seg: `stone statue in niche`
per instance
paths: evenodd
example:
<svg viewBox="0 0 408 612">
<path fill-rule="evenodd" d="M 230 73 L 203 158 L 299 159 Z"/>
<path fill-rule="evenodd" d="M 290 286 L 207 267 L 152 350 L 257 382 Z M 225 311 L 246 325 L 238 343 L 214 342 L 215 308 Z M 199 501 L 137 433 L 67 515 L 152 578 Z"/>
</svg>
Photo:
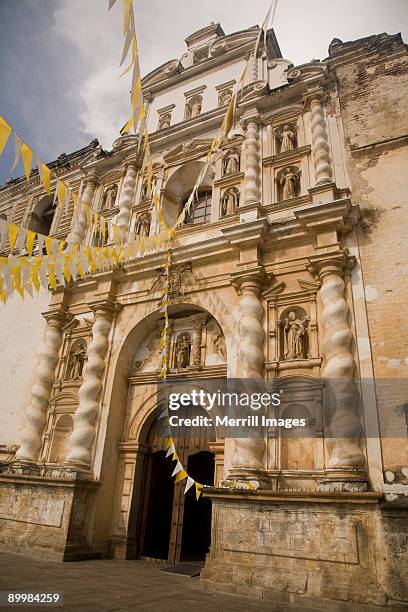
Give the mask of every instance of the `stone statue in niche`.
<svg viewBox="0 0 408 612">
<path fill-rule="evenodd" d="M 280 142 L 281 144 L 280 148 L 280 152 L 284 152 L 296 149 L 296 133 L 289 124 L 284 125 L 281 133 L 280 134 Z"/>
<path fill-rule="evenodd" d="M 67 380 L 77 380 L 81 379 L 84 365 L 85 361 L 86 351 L 86 347 L 84 342 L 80 342 L 75 344 L 69 356 L 68 362 L 67 373 Z"/>
<path fill-rule="evenodd" d="M 202 103 L 200 98 L 195 98 L 189 103 L 190 113 L 190 118 L 194 118 L 199 116 L 201 113 Z"/>
<path fill-rule="evenodd" d="M 158 130 L 169 128 L 171 124 L 171 117 L 170 113 L 165 113 L 161 115 L 160 115 L 159 119 Z"/>
<path fill-rule="evenodd" d="M 291 167 L 287 167 L 283 172 L 280 179 L 280 184 L 282 188 L 282 200 L 285 200 L 297 197 L 298 187 L 300 176 L 298 170 L 297 172 L 293 171 Z"/>
<path fill-rule="evenodd" d="M 147 195 L 148 187 L 147 180 L 144 180 L 142 184 L 141 190 L 140 199 L 143 200 L 147 199 Z"/>
<path fill-rule="evenodd" d="M 230 90 L 226 90 L 219 93 L 219 106 L 226 106 L 230 104 L 232 97 L 232 93 Z"/>
<path fill-rule="evenodd" d="M 177 339 L 175 353 L 175 364 L 177 369 L 184 369 L 190 365 L 191 343 L 189 334 L 185 333 L 181 333 Z"/>
<path fill-rule="evenodd" d="M 238 172 L 240 167 L 240 158 L 238 153 L 234 150 L 227 152 L 224 161 L 224 174 L 230 174 Z"/>
<path fill-rule="evenodd" d="M 239 191 L 235 188 L 231 188 L 226 190 L 222 198 L 221 205 L 221 209 L 222 217 L 228 216 L 236 213 L 239 205 Z"/>
<path fill-rule="evenodd" d="M 151 219 L 150 213 L 147 211 L 140 214 L 137 219 L 135 229 L 135 234 L 139 236 L 149 236 L 150 229 Z"/>
<path fill-rule="evenodd" d="M 106 210 L 110 209 L 114 207 L 117 195 L 117 186 L 116 184 L 108 187 L 105 191 L 103 196 L 102 205 L 102 210 Z"/>
<path fill-rule="evenodd" d="M 284 360 L 298 359 L 302 359 L 306 358 L 305 351 L 306 329 L 309 325 L 310 317 L 306 316 L 303 320 L 299 319 L 294 311 L 291 311 L 285 319 L 284 332 Z"/>
</svg>

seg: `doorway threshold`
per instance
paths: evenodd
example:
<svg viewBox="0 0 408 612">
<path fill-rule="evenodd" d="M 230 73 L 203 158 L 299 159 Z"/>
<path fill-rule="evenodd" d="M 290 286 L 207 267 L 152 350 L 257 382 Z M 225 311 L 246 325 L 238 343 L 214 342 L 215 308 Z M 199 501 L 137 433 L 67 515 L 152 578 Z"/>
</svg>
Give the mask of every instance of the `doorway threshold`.
<svg viewBox="0 0 408 612">
<path fill-rule="evenodd" d="M 157 571 L 163 572 L 191 577 L 196 577 L 200 575 L 201 570 L 204 566 L 204 562 L 181 562 L 160 569 Z"/>
</svg>

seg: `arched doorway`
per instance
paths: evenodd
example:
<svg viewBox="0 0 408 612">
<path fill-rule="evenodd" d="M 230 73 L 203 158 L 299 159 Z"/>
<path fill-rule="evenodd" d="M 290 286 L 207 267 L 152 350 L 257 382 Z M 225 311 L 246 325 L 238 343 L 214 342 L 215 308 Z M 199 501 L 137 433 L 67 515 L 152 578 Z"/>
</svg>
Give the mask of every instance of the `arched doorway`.
<svg viewBox="0 0 408 612">
<path fill-rule="evenodd" d="M 175 463 L 170 457 L 166 458 L 165 440 L 157 435 L 156 423 L 152 422 L 147 437 L 148 452 L 145 456 L 143 472 L 141 505 L 136 537 L 138 544 L 139 556 L 150 558 L 166 560 L 172 563 L 183 561 L 203 561 L 209 549 L 211 538 L 211 502 L 202 496 L 196 501 L 194 486 L 184 495 L 186 481 L 176 482 L 171 476 Z M 212 485 L 214 481 L 214 471 L 215 467 L 214 456 L 209 450 L 209 443 L 214 440 L 213 429 L 208 427 L 195 427 L 193 428 L 179 428 L 174 434 L 174 441 L 179 459 L 191 477 L 203 484 Z"/>
</svg>

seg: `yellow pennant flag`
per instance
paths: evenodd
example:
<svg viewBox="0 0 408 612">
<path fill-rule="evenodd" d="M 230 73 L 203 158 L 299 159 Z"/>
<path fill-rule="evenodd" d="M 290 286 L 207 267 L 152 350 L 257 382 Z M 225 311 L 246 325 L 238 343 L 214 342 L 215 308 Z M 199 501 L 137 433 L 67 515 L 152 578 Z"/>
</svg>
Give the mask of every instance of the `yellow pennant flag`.
<svg viewBox="0 0 408 612">
<path fill-rule="evenodd" d="M 106 218 L 102 216 L 101 215 L 100 222 L 100 226 L 102 238 L 104 244 L 106 241 Z"/>
<path fill-rule="evenodd" d="M 31 230 L 27 230 L 26 243 L 27 251 L 30 257 L 31 256 L 32 256 L 35 238 L 37 233 Z"/>
<path fill-rule="evenodd" d="M 180 472 L 178 472 L 175 478 L 175 482 L 177 482 L 186 479 L 188 475 L 183 468 Z"/>
<path fill-rule="evenodd" d="M 56 290 L 57 282 L 56 284 L 55 269 L 55 265 L 53 264 L 49 264 L 49 273 L 48 277 L 49 283 L 52 289 L 55 290 Z"/>
<path fill-rule="evenodd" d="M 57 195 L 59 203 L 62 207 L 64 204 L 67 191 L 67 187 L 64 182 L 60 180 L 58 183 L 57 191 Z"/>
<path fill-rule="evenodd" d="M 84 203 L 83 204 L 83 205 L 85 212 L 88 225 L 91 223 L 91 210 L 89 205 Z"/>
<path fill-rule="evenodd" d="M 121 135 L 127 134 L 134 125 L 134 117 L 132 116 L 121 129 L 120 132 Z"/>
<path fill-rule="evenodd" d="M 21 265 L 17 264 L 12 266 L 10 272 L 13 283 L 14 288 L 15 288 L 22 298 L 24 298 L 24 290 L 22 286 L 21 285 Z"/>
<path fill-rule="evenodd" d="M 230 101 L 227 112 L 224 119 L 222 126 L 222 130 L 221 137 L 225 139 L 228 135 L 232 127 L 234 118 L 235 100 L 235 94 L 233 94 Z"/>
<path fill-rule="evenodd" d="M 41 163 L 41 180 L 44 187 L 49 195 L 51 194 L 51 172 L 49 168 L 45 163 Z"/>
<path fill-rule="evenodd" d="M 18 235 L 19 229 L 20 228 L 16 225 L 11 223 L 9 225 L 9 243 L 11 252 L 13 252 L 14 246 Z"/>
<path fill-rule="evenodd" d="M 201 484 L 196 482 L 195 484 L 196 496 L 197 501 L 198 501 L 201 495 L 202 490 L 204 485 Z"/>
<path fill-rule="evenodd" d="M 27 180 L 29 180 L 31 169 L 32 164 L 33 154 L 32 150 L 24 143 L 21 146 L 21 154 L 23 162 L 24 170 Z"/>
<path fill-rule="evenodd" d="M 11 126 L 8 124 L 2 116 L 0 116 L 0 155 L 1 155 L 7 142 L 12 130 Z"/>
<path fill-rule="evenodd" d="M 39 266 L 35 264 L 32 264 L 30 268 L 30 274 L 32 283 L 37 293 L 38 293 L 40 289 L 39 270 Z"/>
<path fill-rule="evenodd" d="M 52 254 L 52 247 L 55 239 L 54 238 L 50 236 L 46 236 L 44 241 L 46 248 L 47 253 L 50 257 Z"/>
<path fill-rule="evenodd" d="M 71 280 L 71 274 L 69 266 L 71 259 L 70 257 L 66 256 L 65 259 L 63 268 L 63 272 L 65 280 L 68 282 Z"/>
</svg>

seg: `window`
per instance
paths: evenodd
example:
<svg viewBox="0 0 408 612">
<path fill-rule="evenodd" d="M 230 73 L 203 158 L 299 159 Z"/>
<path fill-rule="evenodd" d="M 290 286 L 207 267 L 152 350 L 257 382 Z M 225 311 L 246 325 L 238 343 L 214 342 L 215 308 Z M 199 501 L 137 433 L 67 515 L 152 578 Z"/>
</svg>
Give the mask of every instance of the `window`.
<svg viewBox="0 0 408 612">
<path fill-rule="evenodd" d="M 207 222 L 210 220 L 211 210 L 211 205 L 212 191 L 203 191 L 199 192 L 198 199 L 194 200 L 194 201 L 189 214 L 186 215 L 185 224 L 197 224 Z M 183 207 L 187 200 L 186 198 Z"/>
</svg>

